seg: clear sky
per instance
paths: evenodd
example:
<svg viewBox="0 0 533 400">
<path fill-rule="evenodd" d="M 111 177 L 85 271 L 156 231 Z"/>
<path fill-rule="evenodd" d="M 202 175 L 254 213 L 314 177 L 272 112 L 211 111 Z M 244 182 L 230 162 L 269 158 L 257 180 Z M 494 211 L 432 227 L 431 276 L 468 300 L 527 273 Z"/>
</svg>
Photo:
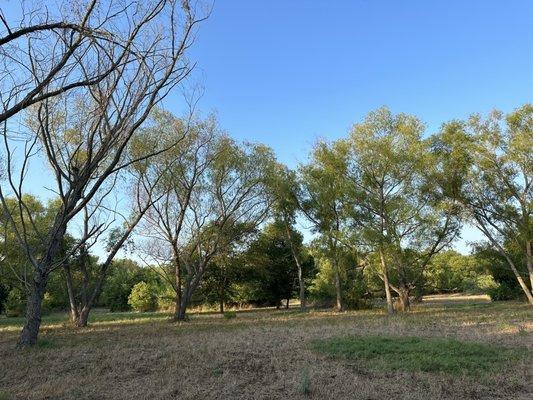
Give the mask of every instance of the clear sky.
<svg viewBox="0 0 533 400">
<path fill-rule="evenodd" d="M 203 113 L 216 112 L 223 128 L 235 138 L 268 143 L 276 152 L 280 160 L 293 167 L 305 159 L 316 138 L 334 139 L 346 135 L 350 126 L 370 111 L 384 105 L 393 111 L 415 114 L 427 124 L 428 134 L 436 131 L 442 122 L 455 118 L 463 118 L 474 112 L 486 112 L 494 108 L 509 111 L 524 103 L 533 101 L 533 1 L 507 1 L 485 0 L 457 1 L 299 0 L 218 0 L 208 21 L 203 24 L 189 57 L 199 63 L 193 78 L 206 89 L 198 107 Z M 165 101 L 165 106 L 178 114 L 183 110 L 180 96 L 176 94 Z M 467 228 L 464 233 L 465 240 L 475 240 L 480 236 Z M 7 7 L 12 9 L 18 2 L 10 0 Z"/>
<path fill-rule="evenodd" d="M 211 17 L 202 27 L 191 55 L 199 64 L 195 78 L 205 86 L 205 94 L 200 104 L 201 110 L 217 112 L 223 127 L 234 136 L 267 143 L 275 149 L 282 161 L 292 165 L 298 160 L 304 160 L 309 148 L 317 137 L 336 138 L 345 135 L 351 125 L 375 108 L 386 105 L 394 112 L 414 113 L 428 125 L 428 134 L 437 130 L 441 123 L 453 118 L 462 118 L 473 112 L 486 112 L 496 107 L 507 111 L 533 99 L 533 1 L 412 1 L 347 0 L 343 1 L 253 1 L 217 0 Z M 171 99 L 166 104 L 173 107 Z"/>
</svg>

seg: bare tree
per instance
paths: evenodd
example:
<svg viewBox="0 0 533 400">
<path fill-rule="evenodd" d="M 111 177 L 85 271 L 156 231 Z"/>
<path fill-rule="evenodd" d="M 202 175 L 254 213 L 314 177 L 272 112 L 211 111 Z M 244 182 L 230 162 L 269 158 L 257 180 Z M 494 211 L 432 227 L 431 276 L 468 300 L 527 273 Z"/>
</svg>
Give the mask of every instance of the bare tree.
<svg viewBox="0 0 533 400">
<path fill-rule="evenodd" d="M 125 157 L 127 147 L 154 107 L 187 76 L 193 67 L 184 56 L 193 41 L 195 28 L 204 17 L 198 17 L 196 8 L 187 1 L 128 1 L 91 1 L 87 9 L 70 9 L 65 5 L 63 12 L 78 17 L 79 27 L 70 29 L 36 28 L 13 30 L 3 18 L 8 34 L 1 58 L 8 71 L 17 71 L 6 78 L 12 80 L 11 91 L 2 89 L 3 115 L 2 137 L 5 150 L 7 185 L 0 187 L 0 200 L 9 218 L 11 212 L 5 205 L 6 194 L 16 197 L 19 203 L 17 213 L 24 217 L 24 179 L 33 155 L 42 153 L 51 168 L 55 183 L 54 191 L 60 199 L 61 204 L 50 230 L 39 234 L 45 251 L 41 254 L 34 253 L 26 238 L 29 230 L 36 229 L 30 218 L 23 218 L 21 229 L 15 226 L 17 239 L 23 244 L 34 271 L 29 289 L 25 323 L 18 345 L 33 345 L 37 340 L 41 318 L 41 303 L 50 273 L 63 265 L 64 257 L 59 257 L 61 244 L 70 222 L 96 197 L 108 189 L 105 184 L 122 169 L 168 149 L 160 148 L 133 159 Z M 27 129 L 21 135 L 14 132 L 9 118 L 22 109 L 28 110 Z M 74 252 L 97 232 L 93 229 L 77 242 Z M 22 164 L 15 166 L 15 154 L 21 154 Z M 89 25 L 92 34 L 88 39 L 85 33 Z M 24 46 L 17 41 L 27 34 Z M 13 147 L 15 143 L 23 143 L 23 149 Z M 42 14 L 38 26 L 48 17 Z M 31 14 L 30 22 L 36 20 Z"/>
<path fill-rule="evenodd" d="M 130 203 L 130 209 L 124 213 L 118 210 L 116 206 L 112 208 L 105 206 L 104 201 L 110 191 L 93 204 L 86 206 L 83 211 L 83 217 L 81 238 L 82 242 L 76 255 L 76 262 L 82 277 L 78 290 L 74 284 L 72 263 L 68 259 L 64 264 L 64 271 L 69 301 L 71 320 L 76 327 L 83 327 L 87 325 L 89 314 L 100 295 L 110 267 L 116 255 L 124 246 L 147 211 L 157 199 L 154 194 L 154 189 L 158 182 L 158 178 L 149 183 L 145 178 L 143 170 L 137 166 L 128 175 L 126 193 L 133 199 Z M 91 275 L 89 271 L 90 258 L 89 253 L 90 248 L 96 244 L 105 233 L 109 233 L 106 245 L 107 254 L 103 261 L 97 264 L 96 269 Z M 117 227 L 117 218 L 122 220 Z M 116 189 L 116 185 L 112 185 L 112 189 Z M 97 233 L 91 234 L 92 231 Z"/>
</svg>

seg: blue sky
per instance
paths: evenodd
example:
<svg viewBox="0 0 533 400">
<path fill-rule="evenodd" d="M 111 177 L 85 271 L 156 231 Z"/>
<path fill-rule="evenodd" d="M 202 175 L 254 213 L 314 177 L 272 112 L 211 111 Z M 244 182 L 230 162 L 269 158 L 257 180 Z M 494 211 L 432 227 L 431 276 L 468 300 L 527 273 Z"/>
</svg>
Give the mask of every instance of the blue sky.
<svg viewBox="0 0 533 400">
<path fill-rule="evenodd" d="M 346 135 L 351 125 L 359 121 L 370 111 L 384 105 L 393 111 L 415 114 L 427 124 L 428 134 L 435 132 L 442 122 L 455 118 L 463 118 L 474 112 L 486 112 L 494 108 L 509 111 L 533 99 L 533 1 L 372 1 L 368 0 L 320 1 L 255 1 L 218 0 L 208 21 L 202 25 L 190 58 L 199 64 L 192 79 L 206 89 L 198 107 L 203 113 L 216 112 L 223 128 L 234 137 L 269 144 L 276 152 L 280 160 L 292 167 L 305 160 L 312 145 L 318 138 L 333 139 Z M 178 114 L 183 111 L 181 96 L 175 94 L 166 99 L 164 105 Z M 481 237 L 472 229 L 466 229 L 463 236 L 468 241 Z M 10 0 L 7 9 L 16 7 L 18 2 Z M 36 186 L 32 190 L 42 194 L 42 189 Z M 464 244 L 458 244 L 460 250 L 466 251 Z"/>
<path fill-rule="evenodd" d="M 199 106 L 204 111 L 216 111 L 224 128 L 234 136 L 267 143 L 275 149 L 281 160 L 291 165 L 304 158 L 317 137 L 335 138 L 345 135 L 350 126 L 372 110 L 385 104 L 395 112 L 413 113 L 427 123 L 429 133 L 436 131 L 441 123 L 453 118 L 462 118 L 473 112 L 486 112 L 496 107 L 507 111 L 533 99 L 533 5 L 532 1 L 322 1 L 219 1 L 215 3 L 211 18 L 203 25 L 191 55 L 199 64 L 195 78 L 205 86 L 205 94 Z M 176 106 L 170 98 L 166 103 L 171 109 Z"/>
</svg>

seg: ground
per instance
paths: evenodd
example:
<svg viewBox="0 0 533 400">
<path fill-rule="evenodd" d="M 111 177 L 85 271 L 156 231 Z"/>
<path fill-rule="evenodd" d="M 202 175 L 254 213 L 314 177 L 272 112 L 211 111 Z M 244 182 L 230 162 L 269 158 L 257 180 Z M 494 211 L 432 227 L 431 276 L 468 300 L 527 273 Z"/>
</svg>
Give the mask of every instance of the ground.
<svg viewBox="0 0 533 400">
<path fill-rule="evenodd" d="M 46 316 L 38 347 L 19 351 L 15 346 L 21 320 L 0 318 L 0 399 L 306 399 L 532 399 L 531 351 L 533 343 L 533 310 L 524 303 L 491 303 L 480 297 L 429 297 L 409 313 L 389 317 L 380 309 L 335 313 L 324 309 L 301 313 L 296 310 L 255 310 L 239 312 L 231 319 L 208 313 L 192 315 L 188 322 L 176 324 L 168 323 L 166 314 L 96 313 L 89 328 L 72 329 L 61 315 Z M 470 345 L 516 354 L 500 365 L 485 372 L 445 370 L 413 371 L 408 361 L 410 354 L 405 354 L 405 364 L 395 358 L 394 367 L 375 368 L 374 363 L 347 353 L 338 357 L 322 344 L 346 338 L 357 344 L 357 338 L 375 343 L 374 338 L 394 343 L 395 339 L 428 343 L 442 343 L 441 339 L 452 339 L 455 344 L 464 342 L 465 354 Z"/>
</svg>

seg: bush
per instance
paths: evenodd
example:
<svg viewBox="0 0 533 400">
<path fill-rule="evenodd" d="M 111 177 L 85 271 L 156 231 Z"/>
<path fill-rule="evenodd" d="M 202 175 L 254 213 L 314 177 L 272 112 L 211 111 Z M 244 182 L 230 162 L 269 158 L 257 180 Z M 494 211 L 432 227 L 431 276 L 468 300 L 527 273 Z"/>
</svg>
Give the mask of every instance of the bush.
<svg viewBox="0 0 533 400">
<path fill-rule="evenodd" d="M 157 306 L 157 298 L 155 293 L 152 287 L 147 283 L 142 281 L 134 285 L 128 298 L 128 303 L 134 311 L 144 312 L 156 310 Z"/>
<path fill-rule="evenodd" d="M 9 317 L 17 317 L 22 315 L 24 311 L 26 304 L 26 300 L 24 295 L 21 290 L 17 289 L 18 288 L 13 288 L 9 293 L 6 300 L 5 305 L 6 315 Z"/>
<path fill-rule="evenodd" d="M 522 295 L 520 288 L 512 287 L 506 283 L 502 283 L 498 286 L 490 289 L 489 288 L 488 293 L 490 297 L 493 301 L 503 301 L 519 299 Z"/>
</svg>

